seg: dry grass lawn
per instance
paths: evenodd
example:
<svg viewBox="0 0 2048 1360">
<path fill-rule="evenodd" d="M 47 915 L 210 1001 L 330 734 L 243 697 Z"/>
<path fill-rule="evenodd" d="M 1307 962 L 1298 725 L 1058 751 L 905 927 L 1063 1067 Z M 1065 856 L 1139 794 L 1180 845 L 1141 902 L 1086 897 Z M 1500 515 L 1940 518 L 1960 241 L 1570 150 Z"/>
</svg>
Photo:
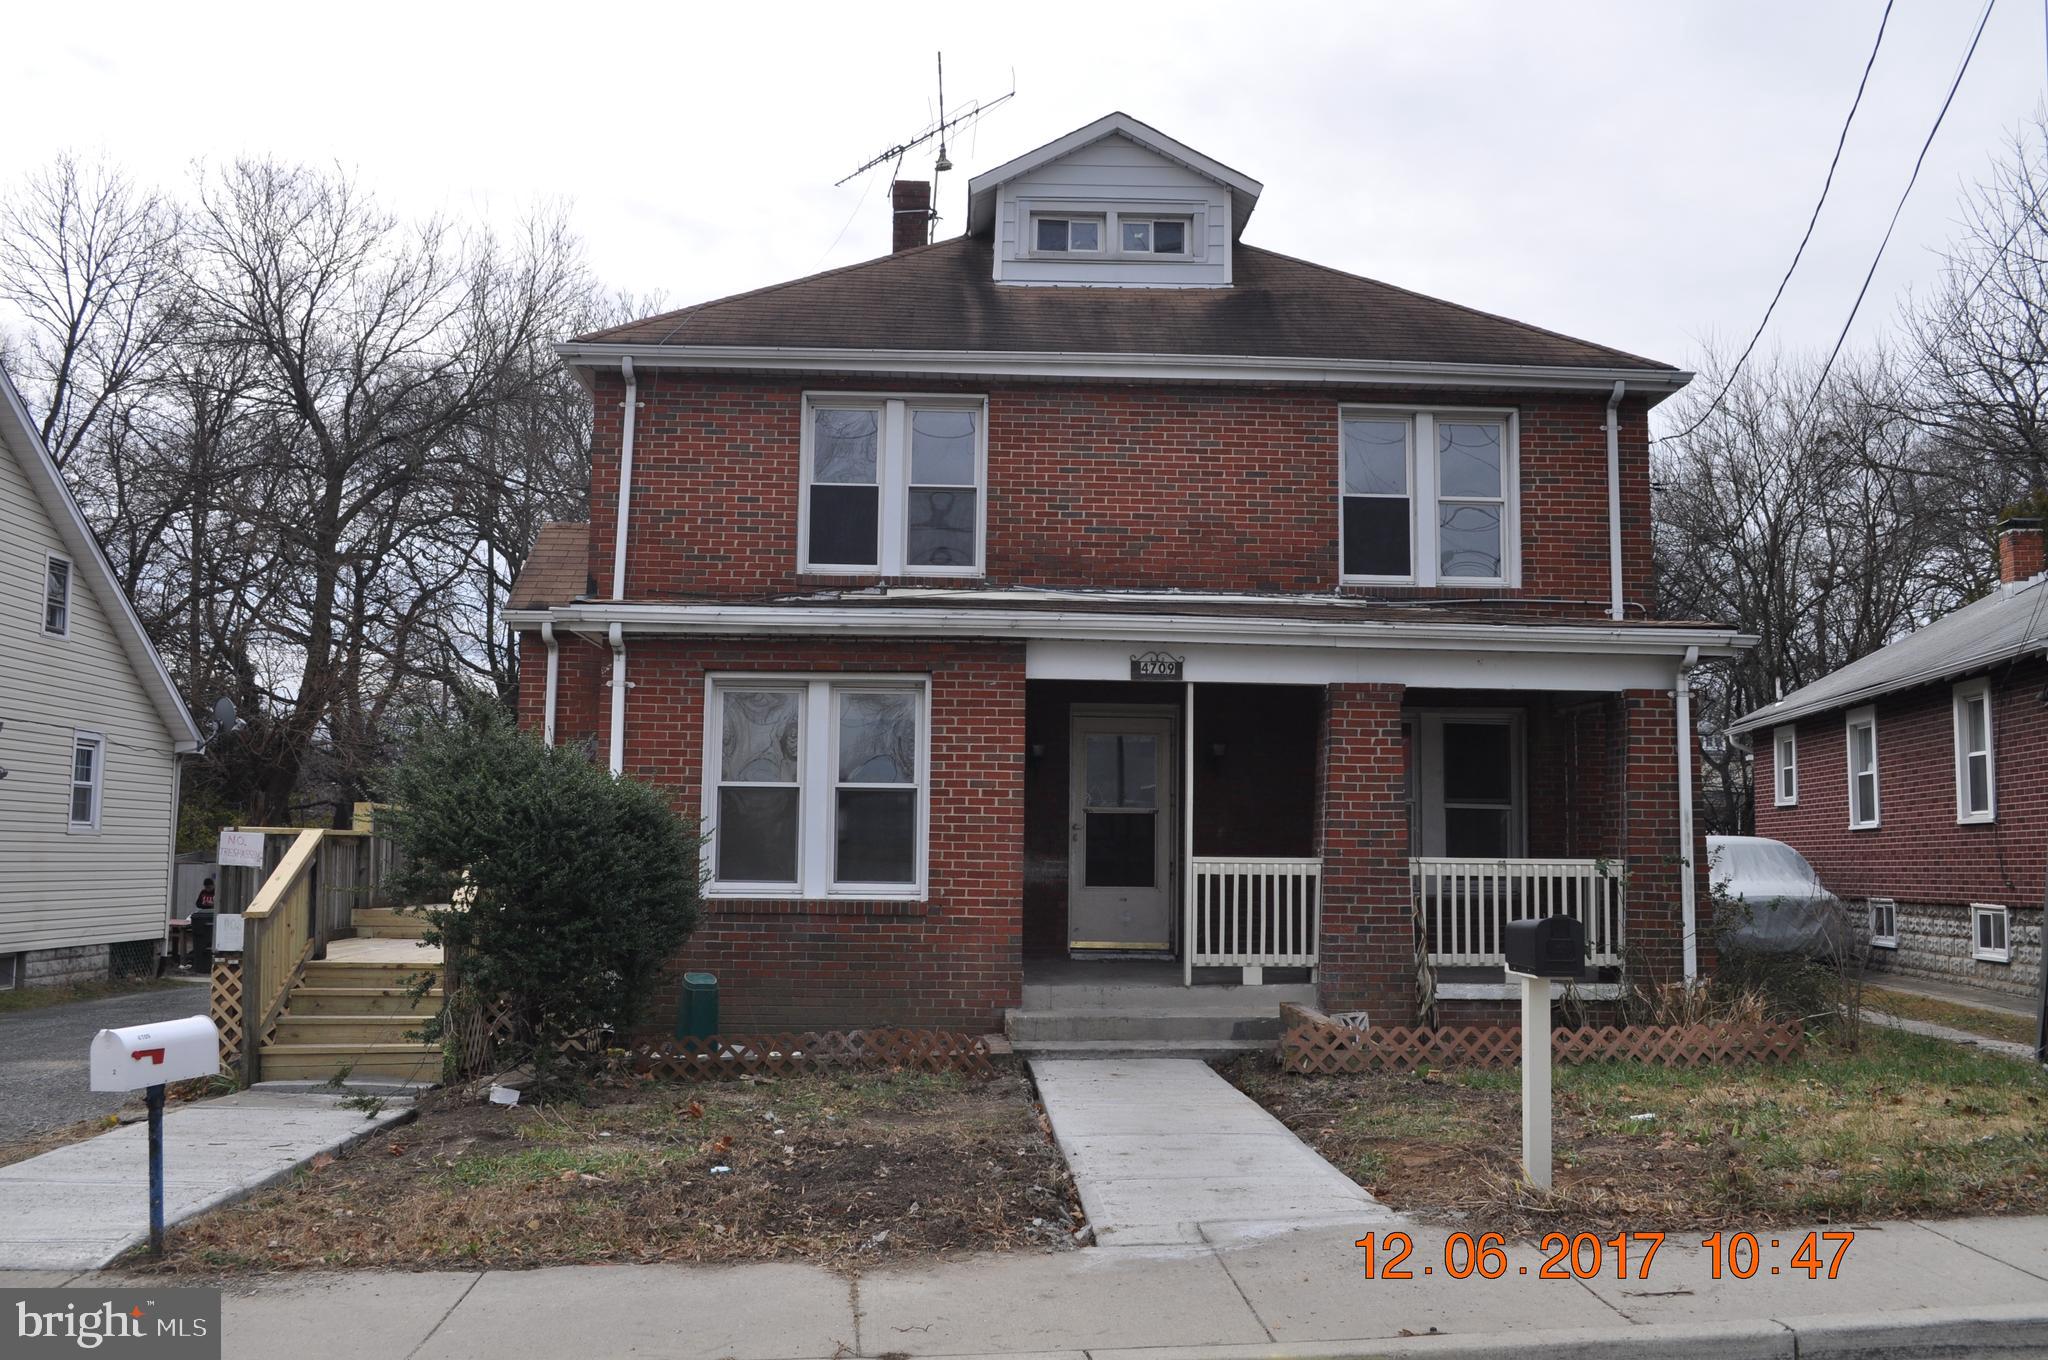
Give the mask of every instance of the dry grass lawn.
<svg viewBox="0 0 2048 1360">
<path fill-rule="evenodd" d="M 1555 1077 L 1555 1192 L 1547 1200 L 1519 1186 L 1519 1073 L 1512 1071 L 1318 1077 L 1285 1076 L 1269 1063 L 1239 1063 L 1225 1074 L 1365 1187 L 1395 1209 L 1489 1230 L 1520 1232 L 1564 1226 L 1626 1230 L 1744 1228 L 1913 1216 L 2048 1212 L 2048 1081 L 2031 1065 L 1869 1025 L 1857 1053 L 1815 1040 L 1802 1060 L 1788 1065 L 1675 1072 L 1618 1063 L 1558 1068 Z"/>
<path fill-rule="evenodd" d="M 438 1095 L 424 1103 L 418 1120 L 377 1135 L 346 1155 L 302 1172 L 292 1182 L 173 1230 L 165 1269 L 202 1274 L 338 1267 L 532 1266 L 583 1262 L 719 1261 L 789 1258 L 841 1263 L 960 1251 L 1068 1247 L 1079 1213 L 1070 1180 L 1021 1074 L 980 1081 L 951 1076 L 865 1074 L 797 1077 L 726 1084 L 632 1083 L 595 1093 L 591 1102 L 499 1107 Z"/>
<path fill-rule="evenodd" d="M 1990 1038 L 2033 1045 L 2036 1035 L 2036 1021 L 2030 1016 L 1949 1002 L 1912 993 L 1867 984 L 1862 997 L 1867 1008 L 1901 1018 L 1937 1024 Z"/>
</svg>

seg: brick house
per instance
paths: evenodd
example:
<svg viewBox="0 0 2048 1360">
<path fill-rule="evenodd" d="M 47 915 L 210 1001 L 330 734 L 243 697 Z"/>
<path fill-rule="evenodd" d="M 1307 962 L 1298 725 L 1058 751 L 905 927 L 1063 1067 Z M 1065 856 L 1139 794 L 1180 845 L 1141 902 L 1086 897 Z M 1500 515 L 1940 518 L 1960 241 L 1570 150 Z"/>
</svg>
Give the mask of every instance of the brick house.
<svg viewBox="0 0 2048 1360">
<path fill-rule="evenodd" d="M 1873 969 L 1967 983 L 2031 996 L 2039 982 L 2044 869 L 2048 859 L 2048 727 L 2041 708 L 2048 685 L 2048 589 L 2040 521 L 2008 518 L 1999 531 L 2000 585 L 1993 593 L 1741 719 L 1731 730 L 1752 736 L 1757 764 L 1753 807 L 1757 834 L 1787 842 L 1809 859 L 1823 883 L 1867 917 Z"/>
<path fill-rule="evenodd" d="M 560 346 L 597 408 L 589 524 L 548 525 L 513 594 L 525 725 L 672 790 L 706 834 L 707 917 L 679 963 L 720 975 L 726 1029 L 897 1023 L 981 1029 L 1119 989 L 1165 1017 L 1271 1018 L 1275 999 L 1308 998 L 1385 1023 L 1499 1013 L 1506 997 L 1498 927 L 1509 916 L 1569 909 L 1589 924 L 1588 991 L 1613 990 L 1624 966 L 1671 979 L 1699 972 L 1702 896 L 1687 669 L 1749 643 L 1730 628 L 1653 619 L 1647 411 L 1691 378 L 1669 366 L 1271 252 L 1243 241 L 1258 182 L 1120 113 L 972 179 L 964 235 L 930 244 L 929 186 L 895 185 L 896 250 L 880 259 L 613 328 Z"/>
</svg>

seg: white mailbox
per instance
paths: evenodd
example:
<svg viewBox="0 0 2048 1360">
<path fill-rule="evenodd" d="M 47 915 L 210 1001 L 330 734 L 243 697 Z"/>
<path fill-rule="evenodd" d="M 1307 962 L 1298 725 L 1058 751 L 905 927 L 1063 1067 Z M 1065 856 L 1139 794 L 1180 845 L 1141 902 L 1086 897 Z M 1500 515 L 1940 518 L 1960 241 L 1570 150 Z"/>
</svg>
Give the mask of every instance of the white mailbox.
<svg viewBox="0 0 2048 1360">
<path fill-rule="evenodd" d="M 208 1016 L 198 1015 L 148 1024 L 100 1031 L 91 1044 L 90 1055 L 92 1091 L 126 1091 L 216 1074 L 219 1070 L 219 1039 L 216 1027 Z"/>
</svg>

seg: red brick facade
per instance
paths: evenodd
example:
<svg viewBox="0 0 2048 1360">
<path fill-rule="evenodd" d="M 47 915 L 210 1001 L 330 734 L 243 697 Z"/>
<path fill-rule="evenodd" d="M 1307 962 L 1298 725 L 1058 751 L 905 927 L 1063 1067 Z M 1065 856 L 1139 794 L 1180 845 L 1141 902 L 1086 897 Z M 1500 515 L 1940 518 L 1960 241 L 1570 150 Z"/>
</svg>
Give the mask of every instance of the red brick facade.
<svg viewBox="0 0 2048 1360">
<path fill-rule="evenodd" d="M 1336 589 L 1339 403 L 1509 406 L 1518 410 L 1522 587 L 1517 591 L 1372 587 L 1374 595 L 1520 596 L 1531 615 L 1603 617 L 1609 597 L 1604 399 L 1598 396 L 1095 385 L 919 383 L 897 389 L 985 394 L 988 400 L 988 571 L 975 585 L 1298 592 Z M 698 377 L 645 370 L 639 378 L 627 594 L 632 599 L 745 598 L 835 585 L 870 586 L 877 577 L 834 578 L 798 573 L 802 393 L 808 390 L 889 390 L 890 383 Z M 1650 594 L 1650 527 L 1646 405 L 1631 399 L 1622 412 L 1625 595 L 1638 616 Z M 615 372 L 597 377 L 590 547 L 592 578 L 611 581 L 624 385 Z"/>
<path fill-rule="evenodd" d="M 1774 728 L 1757 730 L 1754 809 L 1757 834 L 1787 842 L 1808 858 L 1824 884 L 1846 900 L 1885 897 L 1946 914 L 1955 946 L 1945 958 L 1915 958 L 1905 941 L 1895 957 L 1878 953 L 1878 965 L 2014 990 L 2028 990 L 2039 958 L 2039 926 L 2048 838 L 2048 725 L 2040 698 L 2048 686 L 2048 662 L 2026 657 L 1991 672 L 1996 818 L 1991 822 L 1958 823 L 1952 683 L 1924 686 L 1873 700 L 1878 746 L 1879 826 L 1862 829 L 1849 828 L 1845 709 L 1796 721 L 1797 805 L 1777 807 L 1773 780 Z M 1967 908 L 1974 901 L 2012 908 L 2013 963 L 1974 962 L 1967 947 Z"/>
</svg>

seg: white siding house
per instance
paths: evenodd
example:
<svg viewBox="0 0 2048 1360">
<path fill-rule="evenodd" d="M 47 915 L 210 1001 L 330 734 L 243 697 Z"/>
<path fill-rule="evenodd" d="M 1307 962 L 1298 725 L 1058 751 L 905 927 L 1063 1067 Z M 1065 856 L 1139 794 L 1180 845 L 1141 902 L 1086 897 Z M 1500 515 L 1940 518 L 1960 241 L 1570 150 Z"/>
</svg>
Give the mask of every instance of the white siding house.
<svg viewBox="0 0 2048 1360">
<path fill-rule="evenodd" d="M 133 941 L 147 958 L 164 937 L 174 848 L 180 754 L 196 750 L 200 738 L 172 682 L 118 585 L 11 382 L 0 373 L 0 771 L 0 987 L 107 975 L 115 946 Z"/>
</svg>

